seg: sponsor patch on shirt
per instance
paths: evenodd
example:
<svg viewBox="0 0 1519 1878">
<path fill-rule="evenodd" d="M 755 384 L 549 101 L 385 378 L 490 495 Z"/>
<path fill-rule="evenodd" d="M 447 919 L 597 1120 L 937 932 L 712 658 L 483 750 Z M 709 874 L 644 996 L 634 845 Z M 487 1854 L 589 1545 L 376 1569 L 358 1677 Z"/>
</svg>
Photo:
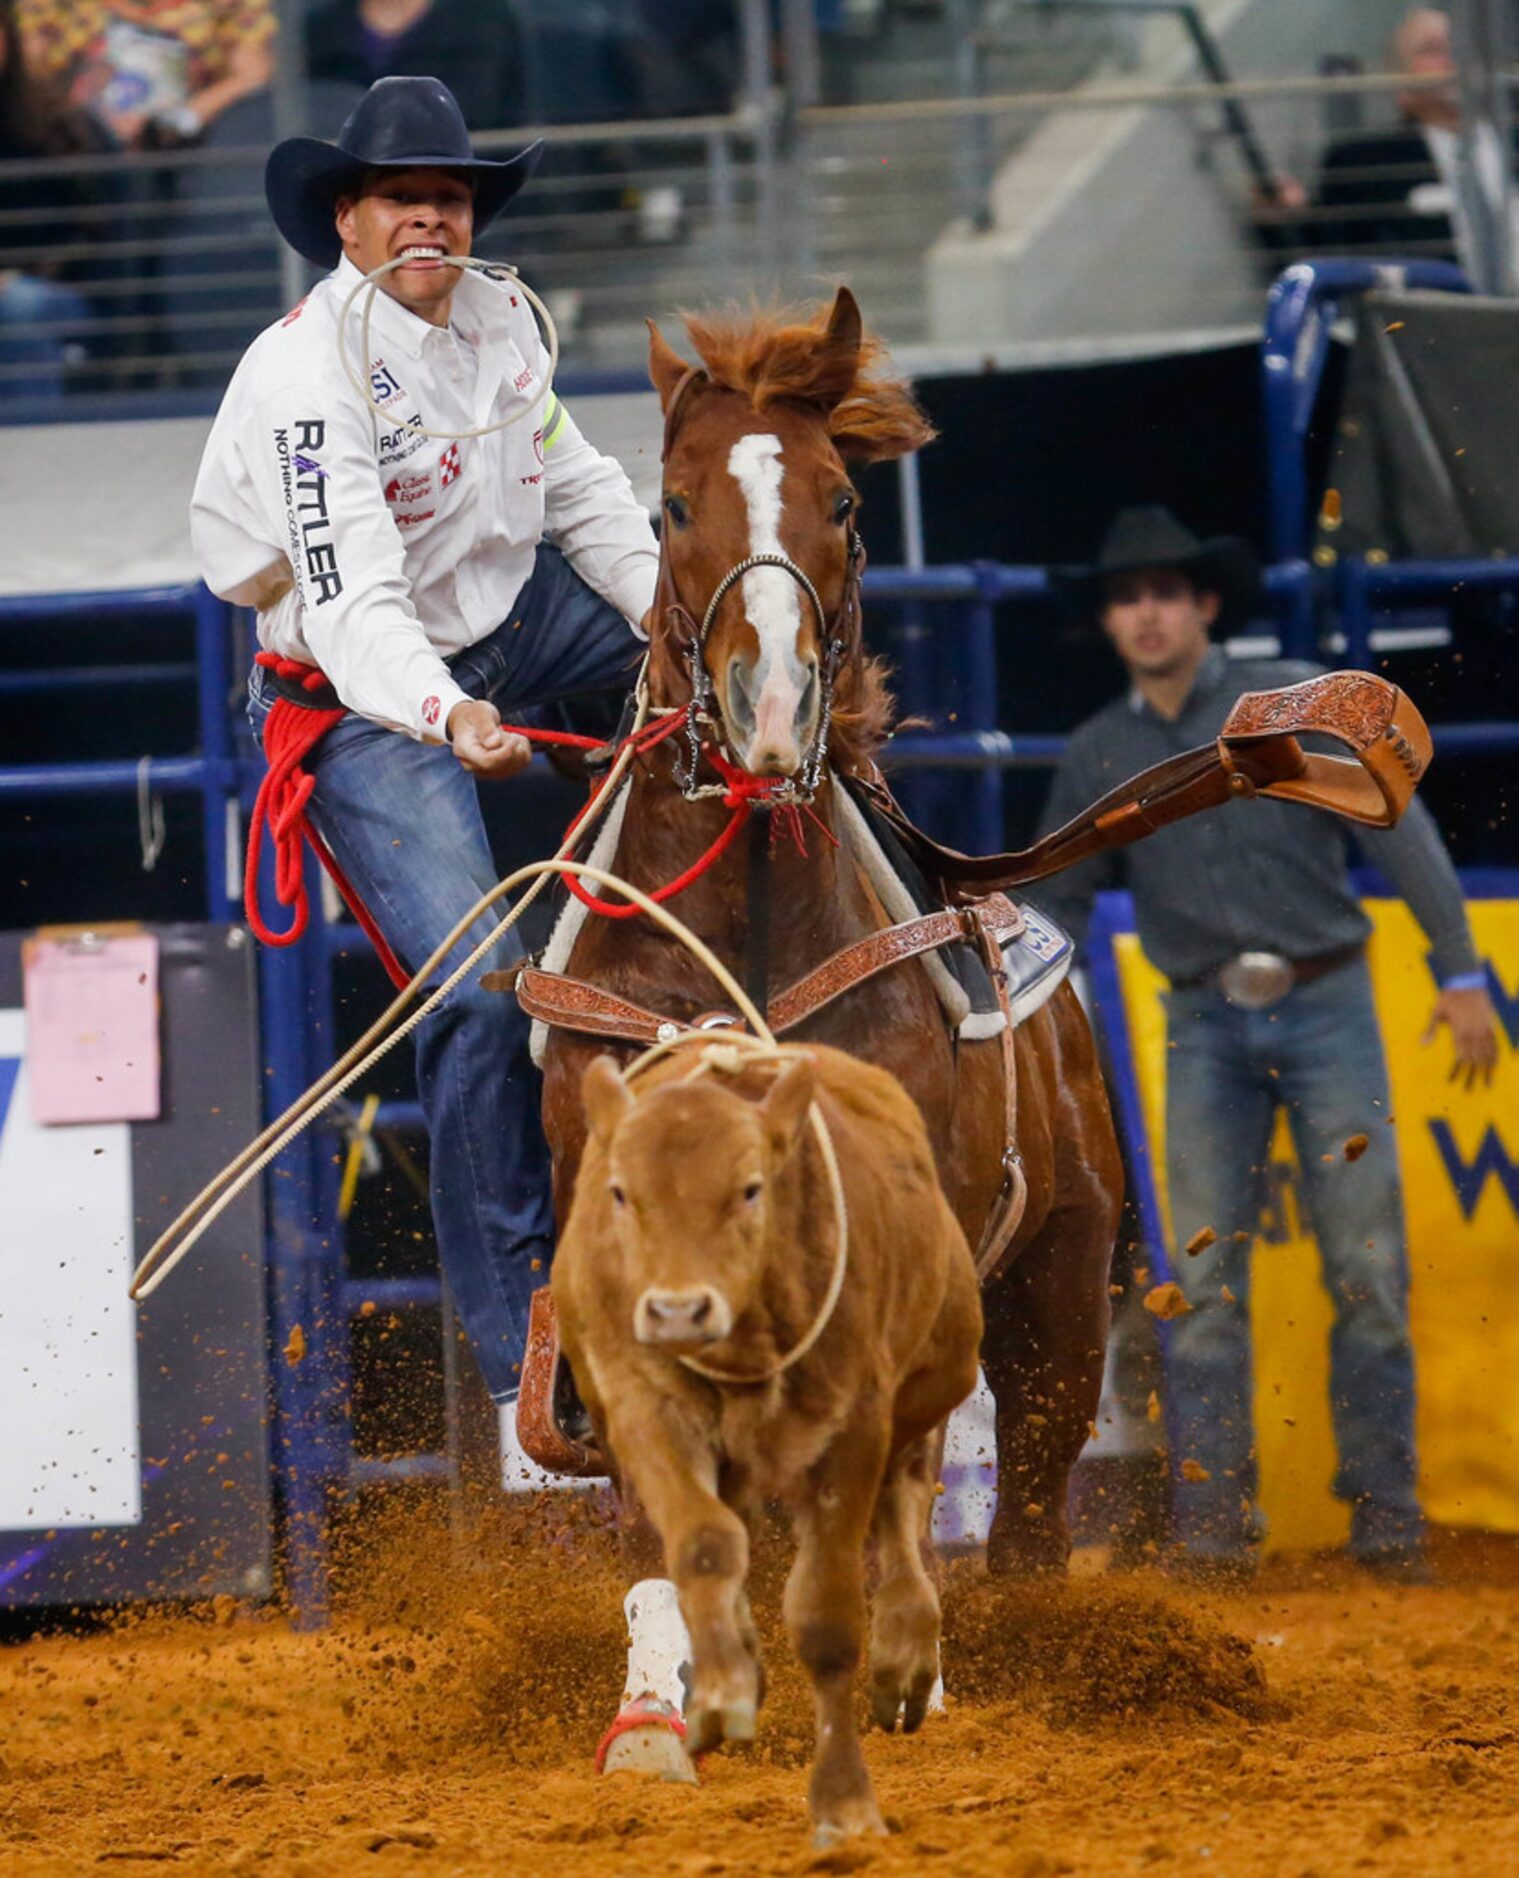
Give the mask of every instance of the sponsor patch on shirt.
<svg viewBox="0 0 1519 1878">
<path fill-rule="evenodd" d="M 462 464 L 458 443 L 450 443 L 440 459 L 439 466 L 440 485 L 444 488 L 448 487 L 462 475 Z"/>
<path fill-rule="evenodd" d="M 440 716 L 441 706 L 439 698 L 435 695 L 430 695 L 422 702 L 421 713 L 424 722 L 430 726 L 436 725 Z"/>
<path fill-rule="evenodd" d="M 404 395 L 402 388 L 393 373 L 383 359 L 376 359 L 372 365 L 370 375 L 371 394 L 377 403 L 387 404 Z"/>
<path fill-rule="evenodd" d="M 331 534 L 332 521 L 328 508 L 327 475 L 318 455 L 325 446 L 325 420 L 296 420 L 292 430 L 278 426 L 274 433 L 275 452 L 280 467 L 292 567 L 296 570 L 303 604 L 325 605 L 342 593 L 343 583 Z"/>
<path fill-rule="evenodd" d="M 430 469 L 424 469 L 419 472 L 408 472 L 394 476 L 385 486 L 384 493 L 386 502 L 392 506 L 407 505 L 430 499 L 433 492 L 432 473 Z"/>
<path fill-rule="evenodd" d="M 392 431 L 381 433 L 379 439 L 379 465 L 385 467 L 410 457 L 422 446 L 425 440 L 421 433 L 422 419 L 419 411 L 408 416 L 400 427 Z"/>
</svg>

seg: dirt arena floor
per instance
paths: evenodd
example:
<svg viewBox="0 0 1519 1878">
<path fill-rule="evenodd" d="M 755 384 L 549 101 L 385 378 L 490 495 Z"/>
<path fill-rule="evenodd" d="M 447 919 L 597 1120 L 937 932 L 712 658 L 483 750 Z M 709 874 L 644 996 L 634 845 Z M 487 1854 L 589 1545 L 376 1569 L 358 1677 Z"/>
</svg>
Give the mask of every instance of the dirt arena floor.
<svg viewBox="0 0 1519 1878">
<path fill-rule="evenodd" d="M 583 1506 L 574 1519 L 540 1508 L 529 1531 L 492 1528 L 456 1545 L 434 1511 L 414 1509 L 349 1556 L 332 1628 L 301 1635 L 279 1613 L 231 1603 L 9 1637 L 0 1653 L 0 1872 L 11 1878 L 136 1868 L 320 1878 L 387 1872 L 621 1878 L 846 1872 L 979 1878 L 1178 1871 L 1299 1878 L 1354 1872 L 1500 1874 L 1519 1872 L 1519 1575 L 1507 1557 L 1457 1557 L 1440 1588 L 1388 1588 L 1339 1561 L 1276 1566 L 1249 1592 L 1206 1595 L 1172 1586 L 1156 1572 L 1098 1575 L 1091 1564 L 1055 1591 L 995 1588 L 967 1561 L 953 1567 L 945 1592 L 951 1709 L 914 1739 L 870 1737 L 866 1749 L 893 1838 L 812 1853 L 803 1806 L 809 1723 L 804 1688 L 769 1620 L 770 1695 L 756 1748 L 707 1761 L 700 1790 L 594 1777 L 590 1757 L 622 1677 L 620 1602 L 610 1544 Z M 773 1613 L 776 1570 L 760 1596 Z"/>
</svg>

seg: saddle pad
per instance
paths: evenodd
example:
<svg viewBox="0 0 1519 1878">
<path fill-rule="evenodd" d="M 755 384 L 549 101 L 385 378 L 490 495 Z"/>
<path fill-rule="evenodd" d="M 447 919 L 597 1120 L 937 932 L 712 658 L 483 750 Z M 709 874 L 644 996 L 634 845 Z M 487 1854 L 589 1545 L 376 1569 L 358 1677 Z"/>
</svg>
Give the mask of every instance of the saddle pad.
<svg viewBox="0 0 1519 1878">
<path fill-rule="evenodd" d="M 1075 947 L 1072 938 L 1050 918 L 1028 902 L 1019 901 L 1025 930 L 1001 949 L 1009 978 L 1008 991 L 1014 1025 L 1020 1024 L 1045 1004 L 1065 978 L 1073 963 Z"/>
<path fill-rule="evenodd" d="M 1025 902 L 1017 902 L 1028 930 L 1008 941 L 1002 949 L 1014 1026 L 1036 1012 L 1053 994 L 1070 970 L 1075 944 L 1051 919 Z M 977 949 L 966 944 L 945 947 L 923 958 L 934 980 L 952 1027 L 967 1042 L 999 1036 L 1005 1023 L 996 992 Z M 863 844 L 871 844 L 864 860 L 880 890 L 880 874 L 888 874 L 911 904 L 898 907 L 887 892 L 881 894 L 895 920 L 940 911 L 944 903 L 868 795 L 850 789 L 846 777 L 840 800 L 860 811 L 856 830 Z"/>
</svg>

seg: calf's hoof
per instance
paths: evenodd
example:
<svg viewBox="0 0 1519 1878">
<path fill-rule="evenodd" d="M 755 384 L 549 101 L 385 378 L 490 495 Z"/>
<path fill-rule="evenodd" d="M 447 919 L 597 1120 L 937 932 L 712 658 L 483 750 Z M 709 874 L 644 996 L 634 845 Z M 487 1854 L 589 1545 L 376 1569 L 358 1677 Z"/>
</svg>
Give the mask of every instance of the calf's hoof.
<svg viewBox="0 0 1519 1878">
<path fill-rule="evenodd" d="M 688 1726 L 673 1705 L 648 1694 L 626 1703 L 603 1738 L 595 1755 L 598 1774 L 629 1773 L 687 1784 L 697 1784 L 697 1775 L 687 1748 Z"/>
<path fill-rule="evenodd" d="M 814 1821 L 813 1844 L 817 1851 L 827 1851 L 849 1838 L 865 1836 L 888 1836 L 888 1830 L 873 1797 L 869 1793 L 860 1797 L 835 1803 Z"/>
<path fill-rule="evenodd" d="M 686 1718 L 686 1751 L 694 1755 L 717 1749 L 727 1742 L 749 1742 L 755 1738 L 757 1727 L 757 1704 L 754 1700 L 741 1699 L 715 1706 L 693 1705 Z"/>
<path fill-rule="evenodd" d="M 903 1732 L 910 1735 L 920 1728 L 930 1708 L 932 1694 L 938 1684 L 937 1669 L 929 1669 L 912 1676 L 905 1684 L 895 1676 L 879 1676 L 873 1679 L 871 1698 L 872 1718 L 875 1725 L 885 1732 L 893 1733 L 900 1715 Z"/>
</svg>

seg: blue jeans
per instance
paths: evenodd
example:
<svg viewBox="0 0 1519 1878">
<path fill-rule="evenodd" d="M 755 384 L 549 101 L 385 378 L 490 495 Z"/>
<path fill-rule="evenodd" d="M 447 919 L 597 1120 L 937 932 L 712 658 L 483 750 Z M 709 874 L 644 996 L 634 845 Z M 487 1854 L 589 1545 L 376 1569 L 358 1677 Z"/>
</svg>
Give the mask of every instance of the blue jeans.
<svg viewBox="0 0 1519 1878">
<path fill-rule="evenodd" d="M 0 286 L 0 365 L 29 368 L 26 376 L 0 376 L 0 400 L 61 396 L 70 334 L 67 329 L 85 327 L 91 314 L 85 295 L 68 286 L 22 273 Z M 44 334 L 26 329 L 47 323 L 66 330 Z"/>
<path fill-rule="evenodd" d="M 419 1090 L 431 1140 L 431 1203 L 440 1257 L 458 1311 L 493 1396 L 500 1399 L 516 1389 L 532 1289 L 546 1281 L 554 1240 L 549 1158 L 540 1120 L 540 1082 L 528 1056 L 529 1024 L 510 994 L 488 992 L 474 978 L 463 983 L 415 1032 Z M 398 957 L 414 971 L 497 877 L 473 780 L 446 746 L 427 746 L 350 712 L 324 737 L 308 766 L 317 780 L 309 809 L 313 821 Z M 643 648 L 626 619 L 587 587 L 555 547 L 541 545 L 533 573 L 504 625 L 450 662 L 455 679 L 470 696 L 495 701 L 509 720 L 544 716 L 549 705 L 561 722 L 604 711 L 608 689 L 630 687 Z M 440 983 L 505 914 L 500 902 L 456 944 L 429 982 Z M 254 668 L 249 717 L 259 737 L 274 695 L 263 668 Z M 487 956 L 480 969 L 501 969 L 523 955 L 514 930 Z"/>
<path fill-rule="evenodd" d="M 1423 1530 L 1416 1494 L 1413 1361 L 1408 1326 L 1408 1264 L 1386 1069 L 1366 963 L 1362 958 L 1295 989 L 1269 1012 L 1236 1010 L 1210 987 L 1168 993 L 1167 1168 L 1174 1240 L 1179 1249 L 1205 1226 L 1218 1236 L 1199 1256 L 1177 1255 L 1172 1273 L 1193 1309 L 1165 1327 L 1165 1362 L 1177 1532 L 1189 1552 L 1216 1557 L 1237 1553 L 1260 1535 L 1253 1434 L 1248 1239 L 1256 1229 L 1277 1103 L 1286 1108 L 1334 1316 L 1330 1352 L 1331 1407 L 1339 1460 L 1333 1491 L 1352 1506 L 1352 1549 L 1363 1554 L 1417 1542 Z M 1360 1160 L 1346 1161 L 1343 1144 L 1358 1133 L 1370 1141 Z M 1186 1458 L 1201 1463 L 1211 1478 L 1188 1481 L 1179 1469 Z"/>
</svg>

